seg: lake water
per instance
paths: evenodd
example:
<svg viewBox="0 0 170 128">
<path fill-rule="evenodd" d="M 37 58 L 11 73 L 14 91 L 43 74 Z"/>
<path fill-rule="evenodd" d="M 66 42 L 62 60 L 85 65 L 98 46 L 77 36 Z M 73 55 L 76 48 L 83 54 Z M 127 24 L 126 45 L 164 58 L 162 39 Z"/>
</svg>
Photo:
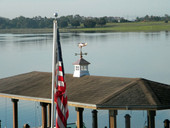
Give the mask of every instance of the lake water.
<svg viewBox="0 0 170 128">
<path fill-rule="evenodd" d="M 140 77 L 163 83 L 170 84 L 170 36 L 170 32 L 150 32 L 146 33 L 142 32 L 127 32 L 123 33 L 60 33 L 65 71 L 67 73 L 73 73 L 74 69 L 72 63 L 76 61 L 79 57 L 73 54 L 80 52 L 77 44 L 80 42 L 87 42 L 89 46 L 83 47 L 83 52 L 88 52 L 88 55 L 83 57 L 92 64 L 89 65 L 89 70 L 91 75 L 93 75 L 123 77 Z M 44 71 L 51 72 L 52 68 L 52 34 L 0 34 L 0 78 L 8 77 L 14 75 L 34 71 Z M 19 100 L 19 128 L 21 128 L 25 123 L 29 123 L 32 127 L 41 125 L 41 108 L 38 102 L 25 101 Z M 125 114 L 131 114 L 131 124 L 132 128 L 143 128 L 146 122 L 146 111 L 118 111 L 118 128 L 125 128 L 124 119 Z M 12 128 L 12 104 L 10 99 L 4 98 L 0 98 L 0 119 L 2 122 L 2 127 Z M 163 127 L 163 123 L 164 119 L 170 119 L 170 110 L 165 110 L 163 111 L 157 111 L 156 122 L 156 128 Z M 104 126 L 108 126 L 108 111 L 102 111 L 98 110 L 98 120 L 99 128 L 104 128 Z M 92 126 L 91 109 L 84 109 L 84 121 L 87 127 L 88 128 Z M 76 122 L 76 113 L 74 107 L 69 107 L 70 111 L 68 122 Z"/>
</svg>

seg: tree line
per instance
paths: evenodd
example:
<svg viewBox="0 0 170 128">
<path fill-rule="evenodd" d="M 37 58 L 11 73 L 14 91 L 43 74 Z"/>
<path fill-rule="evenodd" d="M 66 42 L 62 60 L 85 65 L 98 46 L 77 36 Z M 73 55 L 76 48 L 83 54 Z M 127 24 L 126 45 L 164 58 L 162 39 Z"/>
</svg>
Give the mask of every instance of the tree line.
<svg viewBox="0 0 170 128">
<path fill-rule="evenodd" d="M 106 25 L 106 23 L 108 23 L 131 22 L 122 17 L 106 17 L 108 16 L 102 17 L 86 17 L 78 15 L 69 15 L 67 16 L 62 16 L 58 18 L 57 18 L 59 25 L 60 28 L 84 28 L 82 27 L 88 28 L 92 28 L 98 26 L 98 27 Z M 53 22 L 54 18 L 50 18 L 38 16 L 32 18 L 28 18 L 23 16 L 20 16 L 13 19 L 11 19 L 0 17 L 0 29 L 19 28 L 52 28 L 53 26 Z M 163 21 L 168 22 L 169 19 L 170 21 L 170 16 L 166 14 L 162 17 L 156 16 L 150 16 L 146 15 L 145 17 L 137 17 L 135 21 Z"/>
<path fill-rule="evenodd" d="M 78 15 L 69 15 L 67 16 L 62 16 L 58 18 L 57 19 L 60 28 L 75 28 L 79 27 L 92 28 L 96 26 L 96 25 L 101 26 L 105 25 L 106 23 L 113 22 L 128 22 L 128 21 L 121 17 L 86 17 Z M 52 28 L 53 26 L 53 22 L 54 18 L 50 18 L 38 16 L 32 18 L 28 18 L 23 16 L 20 16 L 15 18 L 10 20 L 11 19 L 0 17 L 0 29 L 18 28 Z"/>
<path fill-rule="evenodd" d="M 165 15 L 161 17 L 162 16 L 156 16 L 150 15 L 152 16 L 147 15 L 143 17 L 139 17 L 141 18 L 137 17 L 136 20 L 137 21 L 165 21 L 163 22 L 168 23 L 169 19 L 170 21 L 170 16 L 167 14 L 165 14 Z"/>
</svg>

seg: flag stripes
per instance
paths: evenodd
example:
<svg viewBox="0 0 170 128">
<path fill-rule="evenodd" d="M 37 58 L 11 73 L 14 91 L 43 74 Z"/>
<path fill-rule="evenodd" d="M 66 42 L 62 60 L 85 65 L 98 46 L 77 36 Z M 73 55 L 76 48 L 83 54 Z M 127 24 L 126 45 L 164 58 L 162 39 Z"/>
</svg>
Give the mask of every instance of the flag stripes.
<svg viewBox="0 0 170 128">
<path fill-rule="evenodd" d="M 68 111 L 67 97 L 66 92 L 66 84 L 64 78 L 64 69 L 62 59 L 62 55 L 60 42 L 59 37 L 59 32 L 57 28 L 57 50 L 56 54 L 57 52 L 56 68 L 56 78 L 57 80 L 55 86 L 56 84 L 55 91 L 56 89 L 55 93 L 54 100 L 56 103 L 56 128 L 66 128 L 67 124 L 67 119 L 69 114 Z"/>
</svg>

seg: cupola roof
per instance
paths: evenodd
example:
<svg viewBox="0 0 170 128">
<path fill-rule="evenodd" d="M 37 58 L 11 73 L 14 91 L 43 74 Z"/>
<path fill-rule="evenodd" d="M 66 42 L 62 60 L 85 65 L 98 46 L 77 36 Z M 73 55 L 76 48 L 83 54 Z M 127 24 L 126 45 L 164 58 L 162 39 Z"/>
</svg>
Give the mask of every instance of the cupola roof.
<svg viewBox="0 0 170 128">
<path fill-rule="evenodd" d="M 82 58 L 78 59 L 75 63 L 74 61 L 73 65 L 86 65 L 91 64 L 89 62 Z"/>
</svg>

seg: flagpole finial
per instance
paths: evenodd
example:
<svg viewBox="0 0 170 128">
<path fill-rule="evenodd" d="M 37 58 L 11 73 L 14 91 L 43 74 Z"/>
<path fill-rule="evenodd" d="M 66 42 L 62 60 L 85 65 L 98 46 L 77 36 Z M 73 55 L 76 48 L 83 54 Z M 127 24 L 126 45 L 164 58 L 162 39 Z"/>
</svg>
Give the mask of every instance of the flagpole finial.
<svg viewBox="0 0 170 128">
<path fill-rule="evenodd" d="M 54 13 L 54 15 L 57 19 L 58 14 L 59 13 Z"/>
</svg>

